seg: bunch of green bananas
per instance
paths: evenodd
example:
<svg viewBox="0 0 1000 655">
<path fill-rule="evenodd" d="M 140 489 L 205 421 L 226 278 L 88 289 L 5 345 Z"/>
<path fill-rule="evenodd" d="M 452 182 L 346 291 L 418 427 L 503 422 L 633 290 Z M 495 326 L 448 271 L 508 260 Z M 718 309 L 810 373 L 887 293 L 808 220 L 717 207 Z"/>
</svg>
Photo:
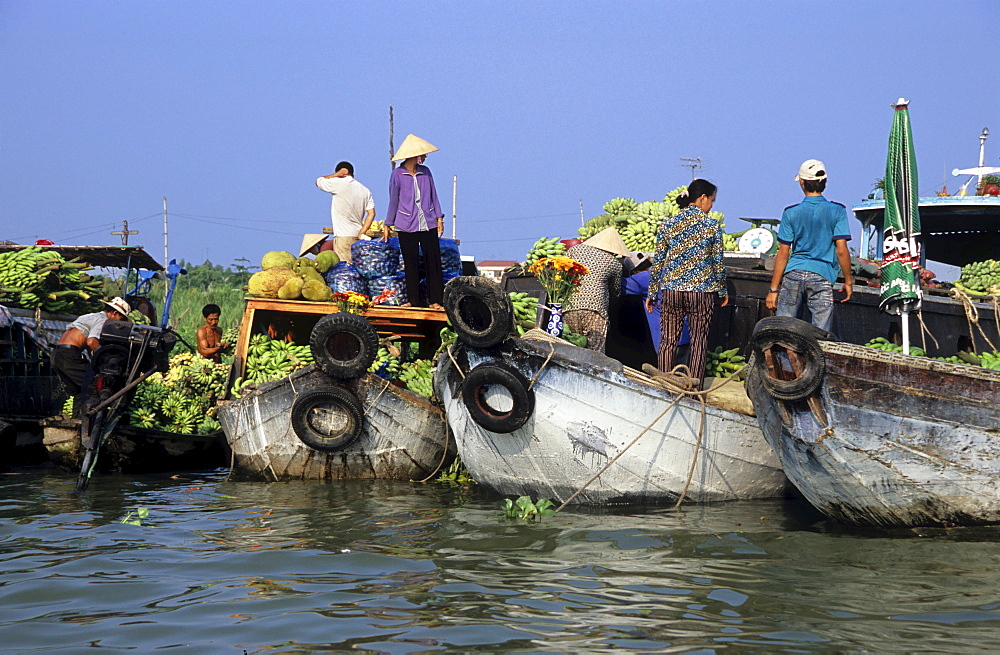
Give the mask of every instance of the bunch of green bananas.
<svg viewBox="0 0 1000 655">
<path fill-rule="evenodd" d="M 297 345 L 291 342 L 272 339 L 263 334 L 256 334 L 251 337 L 248 349 L 244 376 L 235 380 L 232 392 L 237 395 L 243 388 L 251 384 L 260 384 L 286 377 L 295 371 L 313 363 L 314 359 L 308 345 Z"/>
<path fill-rule="evenodd" d="M 705 377 L 731 377 L 743 368 L 746 363 L 744 357 L 738 354 L 740 348 L 733 348 L 725 351 L 722 346 L 718 346 L 713 350 L 707 352 Z"/>
<path fill-rule="evenodd" d="M 368 371 L 374 373 L 378 372 L 387 379 L 395 379 L 401 370 L 401 363 L 398 356 L 393 356 L 387 347 L 383 345 L 379 349 L 373 362 Z"/>
<path fill-rule="evenodd" d="M 961 268 L 961 277 L 953 284 L 958 288 L 971 295 L 981 296 L 990 295 L 1000 295 L 1000 262 L 991 259 L 969 264 Z"/>
<path fill-rule="evenodd" d="M 624 227 L 619 227 L 618 231 L 623 241 L 631 252 L 655 250 L 656 240 L 656 232 L 663 218 L 652 217 L 645 219 L 636 216 L 630 218 Z"/>
<path fill-rule="evenodd" d="M 724 250 L 729 251 L 738 251 L 739 248 L 738 243 L 738 239 L 734 236 L 728 233 L 723 233 L 723 246 Z"/>
<path fill-rule="evenodd" d="M 239 335 L 239 326 L 235 326 L 229 328 L 222 333 L 221 341 L 233 345 L 237 342 Z"/>
<path fill-rule="evenodd" d="M 605 203 L 602 208 L 605 213 L 614 215 L 627 214 L 631 214 L 635 212 L 638 206 L 635 200 L 631 198 L 616 197 Z"/>
<path fill-rule="evenodd" d="M 164 373 L 155 373 L 140 384 L 129 406 L 129 420 L 132 425 L 184 434 L 208 434 L 221 428 L 214 415 L 217 402 L 223 397 L 229 370 L 229 364 L 219 363 L 185 352 L 171 356 L 169 369 Z"/>
<path fill-rule="evenodd" d="M 903 349 L 901 345 L 895 344 L 883 337 L 877 337 L 865 344 L 865 346 L 888 352 L 903 353 Z M 910 346 L 910 356 L 926 357 L 927 356 L 924 350 L 915 346 Z"/>
<path fill-rule="evenodd" d="M 576 333 L 564 328 L 562 338 L 570 343 L 579 347 L 585 348 L 588 341 L 586 336 Z"/>
<path fill-rule="evenodd" d="M 566 255 L 566 246 L 556 237 L 542 237 L 535 242 L 527 254 L 525 261 L 529 264 L 533 263 L 539 259 L 556 256 Z"/>
<path fill-rule="evenodd" d="M 420 359 L 412 362 L 407 362 L 401 365 L 403 366 L 398 378 L 409 390 L 413 392 L 429 398 L 433 396 L 433 384 L 432 386 L 434 365 L 431 359 Z"/>
<path fill-rule="evenodd" d="M 962 362 L 996 370 L 1000 370 L 1000 351 L 985 351 L 977 354 L 965 352 L 961 352 L 956 355 Z"/>
<path fill-rule="evenodd" d="M 532 329 L 536 326 L 538 300 L 532 296 L 525 292 L 509 292 L 508 294 L 511 300 L 514 312 L 514 318 L 517 330 L 519 335 L 523 335 L 525 331 Z"/>
<path fill-rule="evenodd" d="M 76 260 L 67 260 L 59 253 L 36 246 L 0 253 L 0 301 L 28 309 L 40 308 L 47 312 L 77 315 L 99 310 L 102 284 L 85 272 L 93 269 L 90 265 Z"/>
</svg>

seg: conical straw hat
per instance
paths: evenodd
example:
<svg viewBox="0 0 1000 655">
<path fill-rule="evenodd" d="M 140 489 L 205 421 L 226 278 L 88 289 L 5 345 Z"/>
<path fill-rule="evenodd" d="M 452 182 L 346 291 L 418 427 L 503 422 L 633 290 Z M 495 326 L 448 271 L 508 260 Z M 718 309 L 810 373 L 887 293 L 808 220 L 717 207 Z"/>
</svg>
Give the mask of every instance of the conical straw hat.
<svg viewBox="0 0 1000 655">
<path fill-rule="evenodd" d="M 621 256 L 630 256 L 630 252 L 618 233 L 614 227 L 608 227 L 586 240 L 582 242 L 583 244 L 609 252 Z"/>
<path fill-rule="evenodd" d="M 418 137 L 413 134 L 409 134 L 405 139 L 393 157 L 391 161 L 399 161 L 440 150 L 428 142 Z"/>
<path fill-rule="evenodd" d="M 306 254 L 313 247 L 327 239 L 329 235 L 323 234 L 305 234 L 300 248 L 300 257 Z"/>
</svg>

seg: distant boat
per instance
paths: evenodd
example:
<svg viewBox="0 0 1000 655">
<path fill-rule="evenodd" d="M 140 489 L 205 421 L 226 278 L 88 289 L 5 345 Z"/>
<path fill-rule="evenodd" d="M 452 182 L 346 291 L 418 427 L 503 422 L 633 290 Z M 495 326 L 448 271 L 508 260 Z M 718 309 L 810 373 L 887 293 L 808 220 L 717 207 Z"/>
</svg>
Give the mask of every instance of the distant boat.
<svg viewBox="0 0 1000 655">
<path fill-rule="evenodd" d="M 279 380 L 263 384 L 244 397 L 220 405 L 218 415 L 238 470 L 248 477 L 265 481 L 363 479 L 420 480 L 432 475 L 446 459 L 448 446 L 447 427 L 440 409 L 427 399 L 371 374 L 348 380 L 338 380 L 326 375 L 315 366 L 309 366 Z"/>
<path fill-rule="evenodd" d="M 477 482 L 504 496 L 526 495 L 563 502 L 585 487 L 571 502 L 585 505 L 675 503 L 681 496 L 689 502 L 779 497 L 787 492 L 787 482 L 776 457 L 764 439 L 740 385 L 734 384 L 730 402 L 711 394 L 703 416 L 700 401 L 671 392 L 646 375 L 608 357 L 563 342 L 553 343 L 511 338 L 489 349 L 477 349 L 458 344 L 438 362 L 434 388 L 442 401 L 463 462 Z M 649 431 L 627 450 L 625 446 L 649 426 Z M 698 433 L 704 417 L 704 430 L 699 444 Z"/>
<path fill-rule="evenodd" d="M 834 519 L 858 525 L 881 526 L 965 525 L 1000 523 L 1000 371 L 895 353 L 839 342 L 825 341 L 826 334 L 795 318 L 767 318 L 759 322 L 753 338 L 754 355 L 746 387 L 764 434 L 779 457 L 789 479 L 818 510 Z"/>
</svg>

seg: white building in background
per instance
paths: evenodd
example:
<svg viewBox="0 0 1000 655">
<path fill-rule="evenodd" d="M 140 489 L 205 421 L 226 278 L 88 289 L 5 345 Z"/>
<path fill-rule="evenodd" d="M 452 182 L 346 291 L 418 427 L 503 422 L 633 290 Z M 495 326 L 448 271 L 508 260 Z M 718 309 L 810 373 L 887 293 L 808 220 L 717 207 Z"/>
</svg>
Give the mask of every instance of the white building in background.
<svg viewBox="0 0 1000 655">
<path fill-rule="evenodd" d="M 504 270 L 518 263 L 518 262 L 510 260 L 486 260 L 477 263 L 477 268 L 480 275 L 494 280 L 500 282 Z"/>
</svg>

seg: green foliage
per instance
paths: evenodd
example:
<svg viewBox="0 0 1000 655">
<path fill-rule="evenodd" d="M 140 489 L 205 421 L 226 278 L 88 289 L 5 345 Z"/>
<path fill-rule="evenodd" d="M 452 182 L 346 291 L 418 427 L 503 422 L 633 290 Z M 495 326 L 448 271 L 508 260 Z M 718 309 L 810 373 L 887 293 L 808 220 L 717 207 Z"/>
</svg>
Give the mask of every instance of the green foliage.
<svg viewBox="0 0 1000 655">
<path fill-rule="evenodd" d="M 478 483 L 472 477 L 462 461 L 460 457 L 456 456 L 451 465 L 440 473 L 434 481 L 438 483 L 459 486 L 465 486 Z"/>
<path fill-rule="evenodd" d="M 126 517 L 121 520 L 120 524 L 125 524 L 141 526 L 142 524 L 142 519 L 148 518 L 149 510 L 145 507 L 139 507 L 134 513 L 130 511 Z M 135 514 L 137 518 L 135 520 L 130 518 Z"/>
<path fill-rule="evenodd" d="M 522 496 L 515 500 L 509 498 L 505 499 L 502 507 L 503 511 L 502 518 L 506 520 L 514 520 L 527 522 L 532 521 L 539 521 L 542 516 L 550 516 L 556 513 L 551 507 L 555 504 L 547 499 L 540 499 L 534 503 L 529 496 Z"/>
</svg>

